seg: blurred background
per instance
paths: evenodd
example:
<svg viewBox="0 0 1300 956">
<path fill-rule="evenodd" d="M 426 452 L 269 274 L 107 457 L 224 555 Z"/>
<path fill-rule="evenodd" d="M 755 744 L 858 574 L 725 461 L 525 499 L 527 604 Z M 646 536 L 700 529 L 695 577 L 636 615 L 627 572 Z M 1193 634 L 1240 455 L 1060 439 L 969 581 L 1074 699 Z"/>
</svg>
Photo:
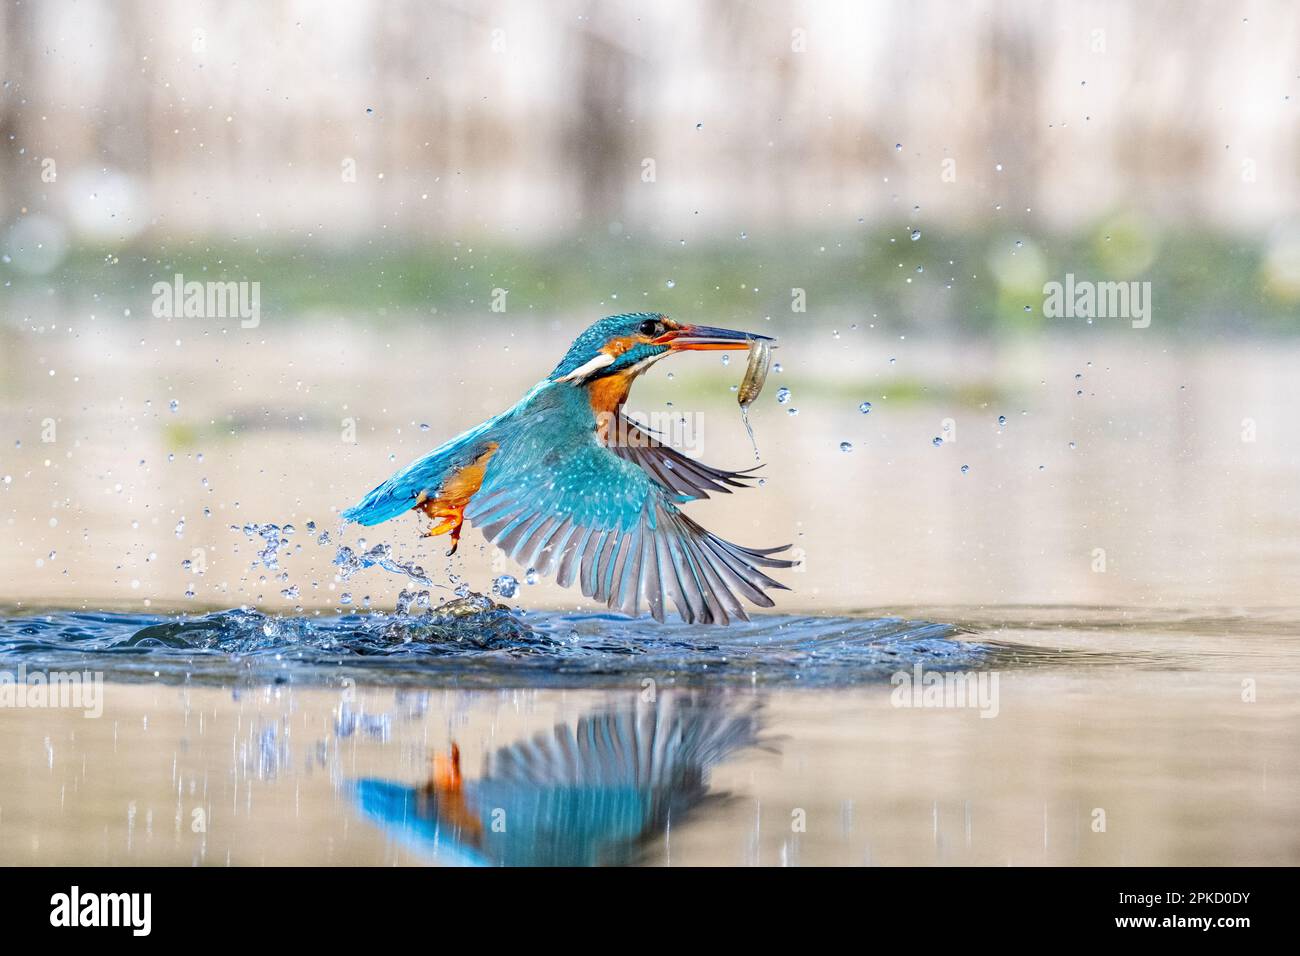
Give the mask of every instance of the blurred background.
<svg viewBox="0 0 1300 956">
<path fill-rule="evenodd" d="M 482 591 L 511 568 L 471 534 L 453 563 L 413 515 L 369 531 L 364 546 L 422 566 L 429 585 L 372 566 L 346 577 L 334 563 L 339 544 L 362 549 L 336 515 L 399 466 L 511 403 L 552 368 L 576 333 L 603 314 L 647 310 L 780 336 L 779 370 L 751 415 L 767 481 L 760 489 L 692 506 L 694 517 L 744 545 L 794 543 L 803 562 L 779 606 L 804 611 L 1011 603 L 1202 606 L 1288 604 L 1300 557 L 1300 438 L 1295 427 L 1300 315 L 1300 8 L 1284 2 L 1239 3 L 399 2 L 4 2 L 0 7 L 0 600 L 23 605 L 392 607 L 403 588 L 442 600 L 460 583 Z M 734 402 L 742 364 L 689 355 L 660 364 L 633 392 L 631 406 L 715 466 L 744 467 L 754 456 Z M 1044 286 L 1068 278 L 1149 284 L 1149 322 L 1047 315 Z M 257 314 L 187 314 L 158 300 L 177 278 L 257 289 Z M 540 581 L 515 596 L 525 606 L 573 607 L 581 598 Z"/>
</svg>

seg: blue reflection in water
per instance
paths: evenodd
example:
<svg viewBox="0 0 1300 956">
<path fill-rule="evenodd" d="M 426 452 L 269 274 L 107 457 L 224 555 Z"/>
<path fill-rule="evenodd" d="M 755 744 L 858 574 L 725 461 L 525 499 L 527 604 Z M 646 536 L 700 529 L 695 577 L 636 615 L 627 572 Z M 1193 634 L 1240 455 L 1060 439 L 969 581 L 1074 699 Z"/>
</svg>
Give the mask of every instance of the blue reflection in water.
<svg viewBox="0 0 1300 956">
<path fill-rule="evenodd" d="M 646 841 L 722 795 L 710 793 L 709 771 L 737 751 L 758 743 L 759 706 L 754 700 L 665 692 L 649 703 L 639 696 L 622 705 L 598 711 L 489 754 L 480 777 L 463 777 L 457 748 L 435 758 L 429 779 L 415 786 L 379 779 L 356 780 L 351 790 L 363 814 L 416 853 L 438 863 L 463 865 L 586 866 L 635 862 Z"/>
</svg>

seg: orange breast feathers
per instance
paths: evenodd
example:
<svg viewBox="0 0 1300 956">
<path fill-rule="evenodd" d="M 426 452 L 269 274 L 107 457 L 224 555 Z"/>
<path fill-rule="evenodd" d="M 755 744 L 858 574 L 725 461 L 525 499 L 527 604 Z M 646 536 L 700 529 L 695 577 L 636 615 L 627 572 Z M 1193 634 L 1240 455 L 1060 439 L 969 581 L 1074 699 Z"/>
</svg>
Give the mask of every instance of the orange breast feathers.
<svg viewBox="0 0 1300 956">
<path fill-rule="evenodd" d="M 625 373 L 615 373 L 603 377 L 593 382 L 588 388 L 589 399 L 598 421 L 602 418 L 614 414 L 626 402 L 633 379 L 632 375 Z"/>
</svg>

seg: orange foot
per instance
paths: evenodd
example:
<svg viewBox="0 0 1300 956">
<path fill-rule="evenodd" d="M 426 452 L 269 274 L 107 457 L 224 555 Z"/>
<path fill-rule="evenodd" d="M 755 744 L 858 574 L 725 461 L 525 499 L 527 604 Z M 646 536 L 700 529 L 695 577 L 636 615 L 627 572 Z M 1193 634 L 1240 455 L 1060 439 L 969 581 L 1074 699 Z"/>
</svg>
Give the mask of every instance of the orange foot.
<svg viewBox="0 0 1300 956">
<path fill-rule="evenodd" d="M 446 556 L 450 557 L 455 554 L 458 548 L 464 521 L 463 507 L 449 507 L 442 503 L 434 501 L 427 501 L 418 506 L 434 523 L 422 536 L 431 537 L 450 532 L 452 545 Z"/>
</svg>

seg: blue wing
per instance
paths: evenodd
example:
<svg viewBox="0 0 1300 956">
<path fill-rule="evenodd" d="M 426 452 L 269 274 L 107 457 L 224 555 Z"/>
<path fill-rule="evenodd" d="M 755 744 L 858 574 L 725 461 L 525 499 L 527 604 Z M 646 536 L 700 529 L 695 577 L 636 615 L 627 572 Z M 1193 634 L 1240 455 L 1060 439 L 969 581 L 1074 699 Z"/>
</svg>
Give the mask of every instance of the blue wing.
<svg viewBox="0 0 1300 956">
<path fill-rule="evenodd" d="M 752 473 L 757 467 L 741 471 L 729 471 L 709 466 L 690 458 L 658 440 L 645 427 L 620 414 L 618 435 L 623 439 L 607 447 L 617 455 L 636 464 L 667 490 L 680 496 L 681 500 L 708 498 L 711 492 L 731 493 L 732 488 L 748 488 L 744 482 L 756 478 Z"/>
<path fill-rule="evenodd" d="M 759 569 L 790 567 L 792 562 L 770 556 L 786 547 L 763 550 L 741 547 L 717 537 L 683 514 L 677 505 L 700 495 L 672 489 L 654 478 L 635 461 L 615 453 L 597 437 L 594 414 L 582 390 L 559 384 L 537 394 L 522 417 L 528 426 L 511 429 L 490 461 L 481 487 L 466 510 L 466 518 L 521 565 L 555 576 L 562 587 L 580 581 L 582 593 L 635 616 L 643 605 L 661 622 L 669 600 L 688 623 L 726 623 L 733 618 L 748 619 L 739 596 L 763 608 L 774 605 L 764 589 L 784 587 Z"/>
</svg>

